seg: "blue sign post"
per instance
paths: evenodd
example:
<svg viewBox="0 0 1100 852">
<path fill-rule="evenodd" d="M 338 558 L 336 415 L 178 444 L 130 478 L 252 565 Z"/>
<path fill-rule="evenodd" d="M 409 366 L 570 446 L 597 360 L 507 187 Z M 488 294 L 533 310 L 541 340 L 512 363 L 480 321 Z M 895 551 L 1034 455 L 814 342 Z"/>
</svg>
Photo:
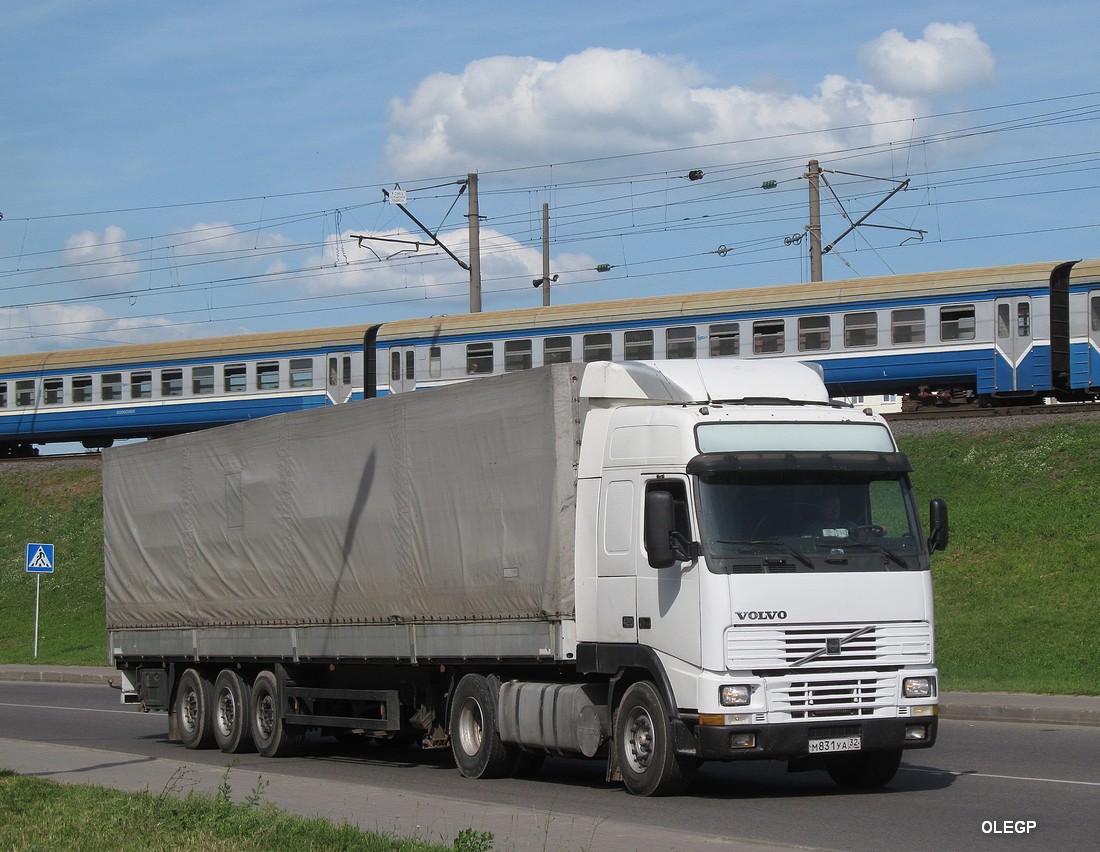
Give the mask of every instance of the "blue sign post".
<svg viewBox="0 0 1100 852">
<path fill-rule="evenodd" d="M 52 574 L 55 568 L 54 551 L 54 544 L 28 543 L 26 547 L 26 572 L 35 574 L 36 580 L 36 592 L 34 642 L 34 658 L 37 659 L 39 624 L 40 577 L 43 573 Z"/>
</svg>

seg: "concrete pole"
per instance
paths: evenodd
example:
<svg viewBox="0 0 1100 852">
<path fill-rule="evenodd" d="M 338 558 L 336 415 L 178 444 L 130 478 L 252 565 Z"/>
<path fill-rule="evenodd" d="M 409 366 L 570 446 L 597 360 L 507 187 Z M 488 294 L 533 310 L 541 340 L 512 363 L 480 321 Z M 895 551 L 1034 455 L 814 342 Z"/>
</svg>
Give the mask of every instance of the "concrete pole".
<svg viewBox="0 0 1100 852">
<path fill-rule="evenodd" d="M 810 266 L 811 282 L 819 282 L 823 280 L 820 208 L 820 186 L 819 181 L 821 170 L 818 160 L 810 160 L 808 164 L 809 204 L 809 224 L 807 228 L 810 239 Z"/>
<path fill-rule="evenodd" d="M 550 306 L 551 302 L 550 291 L 551 280 L 550 275 L 549 230 L 549 204 L 544 202 L 542 210 L 542 259 L 543 263 L 542 272 L 543 306 Z"/>
<path fill-rule="evenodd" d="M 469 173 L 467 177 L 468 181 L 469 207 L 468 223 L 469 235 L 470 298 L 470 313 L 476 313 L 481 312 L 481 280 L 479 230 L 478 177 L 476 173 Z"/>
</svg>

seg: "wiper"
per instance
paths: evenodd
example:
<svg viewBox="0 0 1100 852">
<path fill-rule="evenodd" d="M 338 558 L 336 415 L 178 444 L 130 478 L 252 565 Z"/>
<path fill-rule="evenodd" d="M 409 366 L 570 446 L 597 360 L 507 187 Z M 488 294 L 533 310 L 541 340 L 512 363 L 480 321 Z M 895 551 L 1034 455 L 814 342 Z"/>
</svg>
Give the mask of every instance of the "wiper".
<svg viewBox="0 0 1100 852">
<path fill-rule="evenodd" d="M 773 540 L 717 540 L 717 543 L 722 544 L 755 547 L 772 547 L 785 552 L 793 556 L 806 567 L 812 569 L 815 567 L 812 561 L 800 551 L 792 546 L 784 542 Z"/>
<path fill-rule="evenodd" d="M 892 561 L 899 565 L 906 570 L 910 568 L 909 564 L 901 557 L 885 546 L 871 542 L 846 542 L 840 547 L 845 548 L 861 547 L 875 550 L 885 555 Z"/>
</svg>

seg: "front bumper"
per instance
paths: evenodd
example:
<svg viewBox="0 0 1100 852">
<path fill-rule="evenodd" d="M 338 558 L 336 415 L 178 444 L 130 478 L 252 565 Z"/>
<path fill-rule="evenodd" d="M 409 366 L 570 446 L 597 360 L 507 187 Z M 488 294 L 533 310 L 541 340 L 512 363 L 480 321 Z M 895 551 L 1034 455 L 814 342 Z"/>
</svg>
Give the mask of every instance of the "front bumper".
<svg viewBox="0 0 1100 852">
<path fill-rule="evenodd" d="M 860 736 L 862 752 L 902 749 L 929 748 L 935 744 L 939 720 L 935 715 L 923 717 L 856 720 L 820 721 L 776 724 L 744 724 L 724 726 L 699 725 L 687 720 L 677 746 L 678 753 L 692 754 L 703 760 L 795 759 L 809 756 L 810 740 Z M 734 747 L 730 744 L 742 734 L 755 734 L 755 744 L 751 747 Z M 905 732 L 911 728 L 923 728 L 923 739 L 908 739 Z"/>
</svg>

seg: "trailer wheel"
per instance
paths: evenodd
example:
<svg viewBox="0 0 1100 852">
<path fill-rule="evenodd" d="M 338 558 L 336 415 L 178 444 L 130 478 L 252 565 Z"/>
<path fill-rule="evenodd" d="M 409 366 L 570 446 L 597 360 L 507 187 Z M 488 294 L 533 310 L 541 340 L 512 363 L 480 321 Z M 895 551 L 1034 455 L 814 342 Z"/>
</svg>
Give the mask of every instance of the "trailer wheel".
<svg viewBox="0 0 1100 852">
<path fill-rule="evenodd" d="M 214 745 L 214 735 L 212 719 L 212 684 L 207 678 L 194 668 L 186 670 L 181 677 L 177 687 L 173 711 L 182 742 L 189 749 L 200 749 L 209 748 Z"/>
<path fill-rule="evenodd" d="M 825 768 L 835 783 L 845 789 L 876 789 L 884 786 L 892 780 L 900 765 L 902 753 L 900 749 L 885 751 L 872 751 L 861 753 L 832 755 L 827 759 Z"/>
<path fill-rule="evenodd" d="M 487 678 L 479 674 L 467 674 L 459 681 L 454 693 L 450 718 L 450 734 L 452 750 L 457 766 L 464 776 L 475 778 L 495 778 L 507 776 L 514 768 L 513 753 L 500 741 L 495 690 Z"/>
<path fill-rule="evenodd" d="M 251 691 L 239 673 L 231 669 L 223 669 L 215 680 L 213 694 L 213 726 L 215 740 L 222 751 L 228 753 L 243 753 L 255 750 L 251 727 Z"/>
<path fill-rule="evenodd" d="M 295 726 L 287 726 L 283 719 L 283 707 L 276 677 L 271 671 L 262 671 L 257 676 L 251 691 L 251 734 L 258 752 L 264 757 L 282 757 L 293 753 L 301 743 L 302 731 Z"/>
<path fill-rule="evenodd" d="M 655 687 L 647 681 L 639 681 L 628 688 L 619 706 L 614 733 L 614 744 L 625 787 L 630 794 L 647 796 L 676 794 L 685 787 L 688 779 L 684 766 L 675 753 L 672 728 L 664 702 Z"/>
</svg>

